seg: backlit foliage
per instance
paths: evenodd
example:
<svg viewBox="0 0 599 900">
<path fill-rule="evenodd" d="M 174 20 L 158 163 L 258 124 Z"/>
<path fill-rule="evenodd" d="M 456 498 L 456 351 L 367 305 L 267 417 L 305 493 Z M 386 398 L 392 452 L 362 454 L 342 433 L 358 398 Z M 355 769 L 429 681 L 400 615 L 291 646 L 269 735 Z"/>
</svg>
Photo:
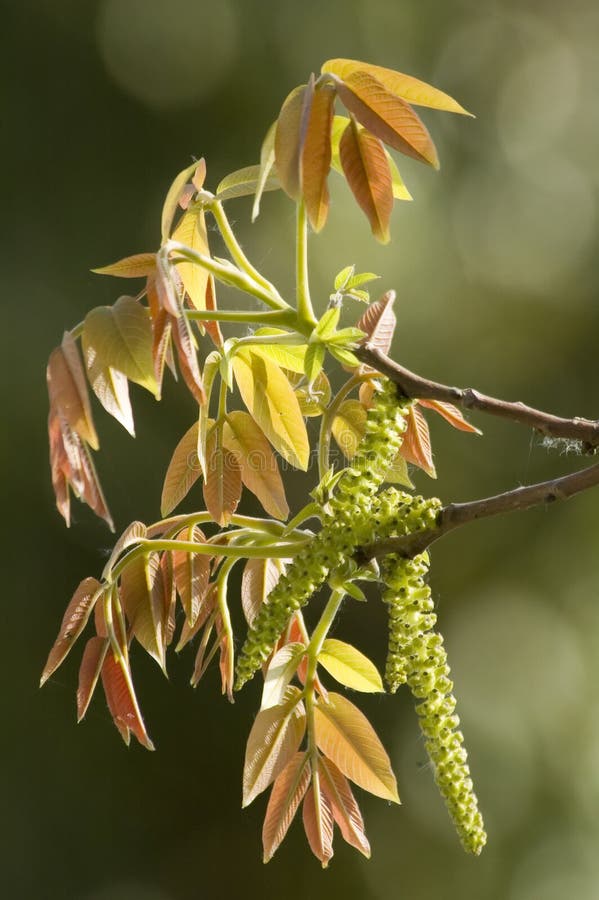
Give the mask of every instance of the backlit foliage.
<svg viewBox="0 0 599 900">
<path fill-rule="evenodd" d="M 290 93 L 264 139 L 258 164 L 231 173 L 210 193 L 203 159 L 187 167 L 173 181 L 162 210 L 160 247 L 94 271 L 133 281 L 133 293 L 95 310 L 65 335 L 48 362 L 51 467 L 58 508 L 69 525 L 71 492 L 113 526 L 90 453 L 99 447 L 88 386 L 104 408 L 134 436 L 129 381 L 160 398 L 167 370 L 178 376 L 197 404 L 197 417 L 176 444 L 162 485 L 161 520 L 148 526 L 134 521 L 119 538 L 99 580 L 86 577 L 76 589 L 43 672 L 42 683 L 52 675 L 88 624 L 92 633 L 84 647 L 77 691 L 77 718 L 82 719 L 100 681 L 114 722 L 126 743 L 134 736 L 145 748 L 154 749 L 135 694 L 132 667 L 140 645 L 166 674 L 169 647 L 196 646 L 191 682 L 195 687 L 216 657 L 223 691 L 229 699 L 261 668 L 263 677 L 261 705 L 248 737 L 243 778 L 244 806 L 270 787 L 263 832 L 265 862 L 276 852 L 300 806 L 309 846 L 324 866 L 332 856 L 335 824 L 344 839 L 367 857 L 371 850 L 351 783 L 388 801 L 400 802 L 390 759 L 366 717 L 347 697 L 326 687 L 329 678 L 354 691 L 383 692 L 378 668 L 351 643 L 328 636 L 341 602 L 366 600 L 358 581 L 379 582 L 390 616 L 386 680 L 392 692 L 405 682 L 418 700 L 417 712 L 438 784 L 466 849 L 478 854 L 485 838 L 454 710 L 452 683 L 427 581 L 428 557 L 386 559 L 381 570 L 360 551 L 374 542 L 434 529 L 440 501 L 412 495 L 407 462 L 436 477 L 424 409 L 433 409 L 460 430 L 475 432 L 455 407 L 434 401 L 408 400 L 375 371 L 360 364 L 354 352 L 362 341 L 388 352 L 395 327 L 392 291 L 371 303 L 367 288 L 378 276 L 346 266 L 335 279 L 327 308 L 316 313 L 309 294 L 307 231 L 320 232 L 328 219 L 330 170 L 342 174 L 377 239 L 387 243 L 394 200 L 411 200 L 390 149 L 438 169 L 436 147 L 413 105 L 466 114 L 453 98 L 407 75 L 357 61 L 335 59 Z M 291 302 L 247 259 L 228 221 L 223 203 L 252 194 L 256 219 L 264 192 L 281 188 L 297 206 L 296 303 Z M 305 471 L 316 458 L 314 486 L 303 510 L 290 512 L 279 461 Z M 217 281 L 263 302 L 259 312 L 217 308 Z M 235 635 L 231 607 L 239 601 L 227 587 L 234 566 L 241 566 L 241 603 L 248 633 Z M 309 632 L 301 610 L 325 587 L 330 595 L 317 625 Z M 239 510 L 245 488 L 264 507 L 264 518 L 245 515 Z M 189 514 L 173 513 L 190 491 L 199 499 L 201 483 L 204 508 Z M 230 256 L 212 257 L 208 234 L 215 224 Z M 356 324 L 340 322 L 355 301 L 368 305 Z M 319 438 L 312 442 L 305 423 L 308 418 L 320 418 Z M 332 459 L 332 440 L 339 446 L 342 464 Z M 213 344 L 208 353 L 199 352 L 201 336 Z M 244 338 L 226 332 L 242 324 Z"/>
</svg>

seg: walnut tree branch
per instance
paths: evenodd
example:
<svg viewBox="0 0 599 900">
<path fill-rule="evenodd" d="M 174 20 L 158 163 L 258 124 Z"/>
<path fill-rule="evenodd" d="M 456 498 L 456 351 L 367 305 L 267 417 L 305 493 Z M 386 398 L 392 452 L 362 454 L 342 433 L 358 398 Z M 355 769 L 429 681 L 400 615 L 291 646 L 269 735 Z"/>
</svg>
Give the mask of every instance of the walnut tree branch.
<svg viewBox="0 0 599 900">
<path fill-rule="evenodd" d="M 398 385 L 405 396 L 416 399 L 432 399 L 453 404 L 468 409 L 473 409 L 530 426 L 542 434 L 558 438 L 573 439 L 582 443 L 584 452 L 594 453 L 599 444 L 599 420 L 591 420 L 579 417 L 569 418 L 561 418 L 518 402 L 506 401 L 491 397 L 471 388 L 461 388 L 449 386 L 423 378 L 400 365 L 371 343 L 366 342 L 353 352 L 363 362 L 375 369 Z"/>
<path fill-rule="evenodd" d="M 551 503 L 557 500 L 565 500 L 574 495 L 599 485 L 599 463 L 571 474 L 531 485 L 521 487 L 490 497 L 463 503 L 452 503 L 442 508 L 438 516 L 436 528 L 375 542 L 359 549 L 359 555 L 363 561 L 393 553 L 409 557 L 421 552 L 441 537 L 459 526 L 484 518 L 511 511 L 528 509 L 537 505 Z"/>
</svg>

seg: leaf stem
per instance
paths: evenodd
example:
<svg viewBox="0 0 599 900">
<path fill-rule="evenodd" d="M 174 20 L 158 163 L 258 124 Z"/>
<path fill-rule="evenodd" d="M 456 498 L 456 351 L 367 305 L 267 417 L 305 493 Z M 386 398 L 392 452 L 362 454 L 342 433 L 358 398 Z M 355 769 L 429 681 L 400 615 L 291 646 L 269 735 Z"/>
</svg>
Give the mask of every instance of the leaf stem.
<svg viewBox="0 0 599 900">
<path fill-rule="evenodd" d="M 307 242 L 308 244 L 308 224 L 304 201 L 300 200 L 297 205 L 296 252 L 296 290 L 298 318 L 312 329 L 317 323 L 311 301 L 309 286 Z"/>
</svg>

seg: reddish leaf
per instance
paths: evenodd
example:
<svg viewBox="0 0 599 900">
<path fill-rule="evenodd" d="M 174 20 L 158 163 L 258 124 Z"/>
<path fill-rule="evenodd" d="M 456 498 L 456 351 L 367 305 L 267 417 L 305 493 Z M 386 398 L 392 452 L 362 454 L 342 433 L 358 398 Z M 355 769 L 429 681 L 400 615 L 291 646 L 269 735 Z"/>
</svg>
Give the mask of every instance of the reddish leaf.
<svg viewBox="0 0 599 900">
<path fill-rule="evenodd" d="M 365 72 L 373 76 L 391 92 L 409 103 L 471 116 L 472 114 L 468 112 L 450 96 L 434 87 L 411 76 L 383 67 L 349 59 L 331 59 L 323 64 L 320 71 L 332 73 L 345 81 L 350 74 L 358 71 Z"/>
<path fill-rule="evenodd" d="M 275 160 L 277 175 L 285 192 L 294 200 L 298 200 L 301 192 L 301 163 L 302 153 L 314 90 L 314 81 L 311 77 L 310 84 L 299 86 L 290 93 L 284 102 L 277 121 L 275 136 Z"/>
<path fill-rule="evenodd" d="M 164 585 L 160 572 L 160 557 L 154 553 L 134 558 L 125 568 L 121 576 L 121 595 L 125 612 L 134 636 L 143 647 L 158 663 L 164 671 L 165 665 L 166 632 L 165 623 L 168 602 L 164 592 Z"/>
<path fill-rule="evenodd" d="M 172 554 L 174 579 L 189 626 L 193 627 L 199 614 L 207 592 L 210 575 L 211 556 L 191 553 L 176 550 Z M 177 536 L 177 540 L 199 543 L 205 543 L 205 536 L 197 526 L 191 525 L 181 531 Z"/>
<path fill-rule="evenodd" d="M 83 580 L 77 588 L 64 614 L 58 636 L 51 650 L 43 670 L 40 682 L 41 687 L 64 660 L 86 625 L 96 602 L 102 590 L 101 584 L 94 578 L 89 577 Z"/>
<path fill-rule="evenodd" d="M 335 97 L 335 90 L 329 86 L 322 86 L 314 92 L 307 122 L 305 138 L 301 153 L 301 174 L 302 192 L 309 221 L 315 233 L 320 231 L 326 222 L 329 205 L 329 194 L 327 184 L 327 179 L 331 163 L 331 135 Z"/>
<path fill-rule="evenodd" d="M 47 377 L 50 405 L 59 411 L 68 423 L 71 429 L 75 432 L 94 449 L 98 449 L 99 443 L 93 422 L 85 375 L 75 340 L 69 332 L 65 332 L 61 346 L 54 349 L 50 355 L 47 368 Z"/>
<path fill-rule="evenodd" d="M 134 437 L 135 435 L 133 415 L 129 395 L 128 380 L 123 373 L 109 366 L 102 366 L 98 360 L 93 348 L 88 346 L 86 356 L 86 366 L 88 379 L 94 393 L 106 411 L 122 424 L 129 433 Z"/>
<path fill-rule="evenodd" d="M 180 315 L 181 309 L 181 300 L 183 287 L 180 276 L 177 276 L 176 270 L 159 260 L 156 270 L 154 280 L 157 296 L 161 307 L 170 315 L 176 318 Z"/>
<path fill-rule="evenodd" d="M 342 135 L 340 143 L 340 154 L 343 171 L 356 200 L 368 218 L 373 233 L 378 240 L 384 243 L 390 241 L 389 224 L 393 206 L 393 197 L 391 175 L 384 148 L 380 140 L 364 130 L 360 130 L 352 119 Z"/>
<path fill-rule="evenodd" d="M 201 474 L 197 451 L 198 431 L 198 424 L 196 421 L 183 436 L 175 448 L 166 473 L 161 496 L 161 515 L 166 516 L 182 501 Z"/>
<path fill-rule="evenodd" d="M 237 457 L 223 446 L 216 428 L 207 440 L 207 469 L 203 492 L 207 508 L 215 522 L 221 525 L 227 525 L 235 511 L 240 500 L 242 491 L 241 470 Z"/>
<path fill-rule="evenodd" d="M 80 722 L 85 716 L 98 681 L 110 643 L 106 637 L 94 636 L 88 640 L 85 646 L 79 670 L 77 697 L 77 721 Z"/>
<path fill-rule="evenodd" d="M 284 703 L 259 712 L 255 720 L 248 739 L 245 758 L 243 781 L 243 807 L 248 805 L 273 782 L 296 752 L 304 736 L 306 725 L 306 716 L 299 689 L 289 686 Z"/>
<path fill-rule="evenodd" d="M 125 550 L 133 546 L 147 536 L 147 529 L 143 522 L 138 521 L 134 521 L 124 531 L 114 546 L 107 563 L 103 571 L 103 579 L 108 580 L 111 573 L 112 567 Z"/>
<path fill-rule="evenodd" d="M 203 326 L 204 330 L 208 333 L 216 347 L 221 348 L 224 342 L 221 330 L 218 321 L 204 321 Z M 216 296 L 214 279 L 211 274 L 207 281 L 205 301 L 205 309 L 212 311 L 217 309 Z"/>
<path fill-rule="evenodd" d="M 175 343 L 177 350 L 179 363 L 183 377 L 194 399 L 201 405 L 206 402 L 206 398 L 196 353 L 195 344 L 189 325 L 185 316 L 180 316 L 176 319 L 171 318 L 172 329 Z"/>
<path fill-rule="evenodd" d="M 331 759 L 344 775 L 364 789 L 375 795 L 394 802 L 399 802 L 396 782 L 388 756 L 372 727 L 362 712 L 345 697 L 337 693 L 329 692 L 328 701 L 318 700 L 315 710 L 316 736 L 318 746 L 324 755 Z"/>
<path fill-rule="evenodd" d="M 129 744 L 129 734 L 133 733 L 140 743 L 148 749 L 153 751 L 154 747 L 147 733 L 132 685 L 129 673 L 125 674 L 122 667 L 111 652 L 108 652 L 102 667 L 101 675 L 108 706 L 116 726 L 126 743 Z"/>
<path fill-rule="evenodd" d="M 400 450 L 400 455 L 407 461 L 414 464 L 425 471 L 431 478 L 436 478 L 436 473 L 433 461 L 429 429 L 426 420 L 416 404 L 412 404 L 409 409 L 407 420 L 407 427 Z"/>
<path fill-rule="evenodd" d="M 425 125 L 409 104 L 396 95 L 389 92 L 380 81 L 367 72 L 357 71 L 349 74 L 344 81 L 336 80 L 336 86 L 340 99 L 357 120 L 382 141 L 402 153 L 439 169 L 439 164 L 435 146 Z"/>
<path fill-rule="evenodd" d="M 218 637 L 219 649 L 219 669 L 221 677 L 222 694 L 226 694 L 229 702 L 233 703 L 234 667 L 234 651 L 232 634 L 230 630 L 223 627 L 222 617 L 218 615 L 215 621 L 215 625 Z"/>
<path fill-rule="evenodd" d="M 365 833 L 363 818 L 348 781 L 331 760 L 321 757 L 319 761 L 319 767 L 321 788 L 331 807 L 333 816 L 340 829 L 345 841 L 360 851 L 366 858 L 370 858 L 370 846 Z"/>
<path fill-rule="evenodd" d="M 175 585 L 172 559 L 170 553 L 165 552 L 161 555 L 160 562 L 160 577 L 162 581 L 164 601 L 163 617 L 165 641 L 166 646 L 170 645 L 174 636 L 176 624 L 175 616 L 176 614 L 176 602 L 177 594 Z"/>
<path fill-rule="evenodd" d="M 289 513 L 283 483 L 276 458 L 264 433 L 249 414 L 242 411 L 233 411 L 227 414 L 223 432 L 223 445 L 235 455 L 241 468 L 241 478 L 246 487 L 255 495 L 269 514 L 277 519 L 285 520 Z"/>
<path fill-rule="evenodd" d="M 172 354 L 172 331 L 171 318 L 161 304 L 156 287 L 155 279 L 149 278 L 147 282 L 146 291 L 152 323 L 152 356 L 155 376 L 158 388 L 157 398 L 160 399 L 163 380 L 165 364 L 168 364 L 176 378 L 176 370 Z"/>
<path fill-rule="evenodd" d="M 481 431 L 466 420 L 460 410 L 452 404 L 435 400 L 418 400 L 417 403 L 421 406 L 435 411 L 440 415 L 455 428 L 459 430 L 471 433 L 481 434 Z"/>
<path fill-rule="evenodd" d="M 277 562 L 272 559 L 249 559 L 245 565 L 242 577 L 241 592 L 242 605 L 245 617 L 249 626 L 251 626 L 262 605 L 279 580 L 281 574 L 281 570 Z"/>
<path fill-rule="evenodd" d="M 156 254 L 152 253 L 142 253 L 126 257 L 112 264 L 102 267 L 92 269 L 91 271 L 97 274 L 109 275 L 127 278 L 133 278 L 147 276 L 151 275 L 154 271 L 156 266 Z"/>
<path fill-rule="evenodd" d="M 181 196 L 185 189 L 187 182 L 191 179 L 196 190 L 200 190 L 205 178 L 206 170 L 205 160 L 202 158 L 184 169 L 176 176 L 171 185 L 167 194 L 163 207 L 161 225 L 162 240 L 164 241 L 168 239 Z"/>
<path fill-rule="evenodd" d="M 263 859 L 265 863 L 271 859 L 283 840 L 309 785 L 311 775 L 308 754 L 298 752 L 291 759 L 275 781 L 270 796 L 265 817 L 262 834 L 264 855 Z"/>
<path fill-rule="evenodd" d="M 327 797 L 321 788 L 319 778 L 313 775 L 312 784 L 305 796 L 303 804 L 303 822 L 306 835 L 311 849 L 315 856 L 321 861 L 323 868 L 327 867 L 329 861 L 333 855 L 333 831 L 334 823 L 332 809 Z"/>
<path fill-rule="evenodd" d="M 177 653 L 192 640 L 206 623 L 209 617 L 214 611 L 216 603 L 217 589 L 216 584 L 208 585 L 208 589 L 198 615 L 193 626 L 190 626 L 189 621 L 186 617 L 184 621 L 176 648 Z"/>
<path fill-rule="evenodd" d="M 368 307 L 357 323 L 357 328 L 365 332 L 367 336 L 365 342 L 383 352 L 387 354 L 390 350 L 396 324 L 396 318 L 392 308 L 396 296 L 395 291 L 390 290 Z"/>
<path fill-rule="evenodd" d="M 207 646 L 214 628 L 217 615 L 217 611 L 215 608 L 207 619 L 194 663 L 194 668 L 190 682 L 193 687 L 196 687 L 206 671 L 208 666 L 219 646 L 219 640 L 215 641 L 211 650 L 206 657 Z"/>
</svg>

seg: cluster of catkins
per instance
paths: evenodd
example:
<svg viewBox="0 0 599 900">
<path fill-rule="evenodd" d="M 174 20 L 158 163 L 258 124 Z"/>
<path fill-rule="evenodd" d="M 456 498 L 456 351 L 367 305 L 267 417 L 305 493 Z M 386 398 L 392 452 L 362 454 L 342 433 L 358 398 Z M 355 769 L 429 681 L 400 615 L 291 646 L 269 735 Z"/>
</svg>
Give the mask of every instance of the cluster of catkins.
<svg viewBox="0 0 599 900">
<path fill-rule="evenodd" d="M 340 474 L 323 516 L 323 528 L 295 558 L 264 603 L 250 630 L 237 662 L 236 689 L 241 688 L 267 659 L 294 612 L 303 607 L 328 578 L 346 569 L 358 547 L 373 541 L 435 528 L 441 507 L 439 499 L 414 496 L 392 488 L 378 492 L 400 447 L 406 427 L 405 417 L 410 401 L 399 398 L 394 385 L 382 380 L 368 412 L 364 437 L 350 466 Z M 487 841 L 469 773 L 452 690 L 442 636 L 433 630 L 436 623 L 430 589 L 423 578 L 428 573 L 428 554 L 422 553 L 411 560 L 388 555 L 383 568 L 384 595 L 390 614 L 390 636 L 385 678 L 392 693 L 406 681 L 415 697 L 422 701 L 416 708 L 438 784 L 465 848 L 478 854 Z"/>
<path fill-rule="evenodd" d="M 394 692 L 406 681 L 415 698 L 422 701 L 416 707 L 428 754 L 432 762 L 436 781 L 465 849 L 478 855 L 487 841 L 469 769 L 462 731 L 458 731 L 459 719 L 454 712 L 456 704 L 442 636 L 433 629 L 436 623 L 430 587 L 423 579 L 428 572 L 428 553 L 423 553 L 410 560 L 392 555 L 386 558 L 383 568 L 383 579 L 386 585 L 382 597 L 389 607 L 390 625 L 389 648 L 385 675 L 390 691 Z"/>
</svg>

